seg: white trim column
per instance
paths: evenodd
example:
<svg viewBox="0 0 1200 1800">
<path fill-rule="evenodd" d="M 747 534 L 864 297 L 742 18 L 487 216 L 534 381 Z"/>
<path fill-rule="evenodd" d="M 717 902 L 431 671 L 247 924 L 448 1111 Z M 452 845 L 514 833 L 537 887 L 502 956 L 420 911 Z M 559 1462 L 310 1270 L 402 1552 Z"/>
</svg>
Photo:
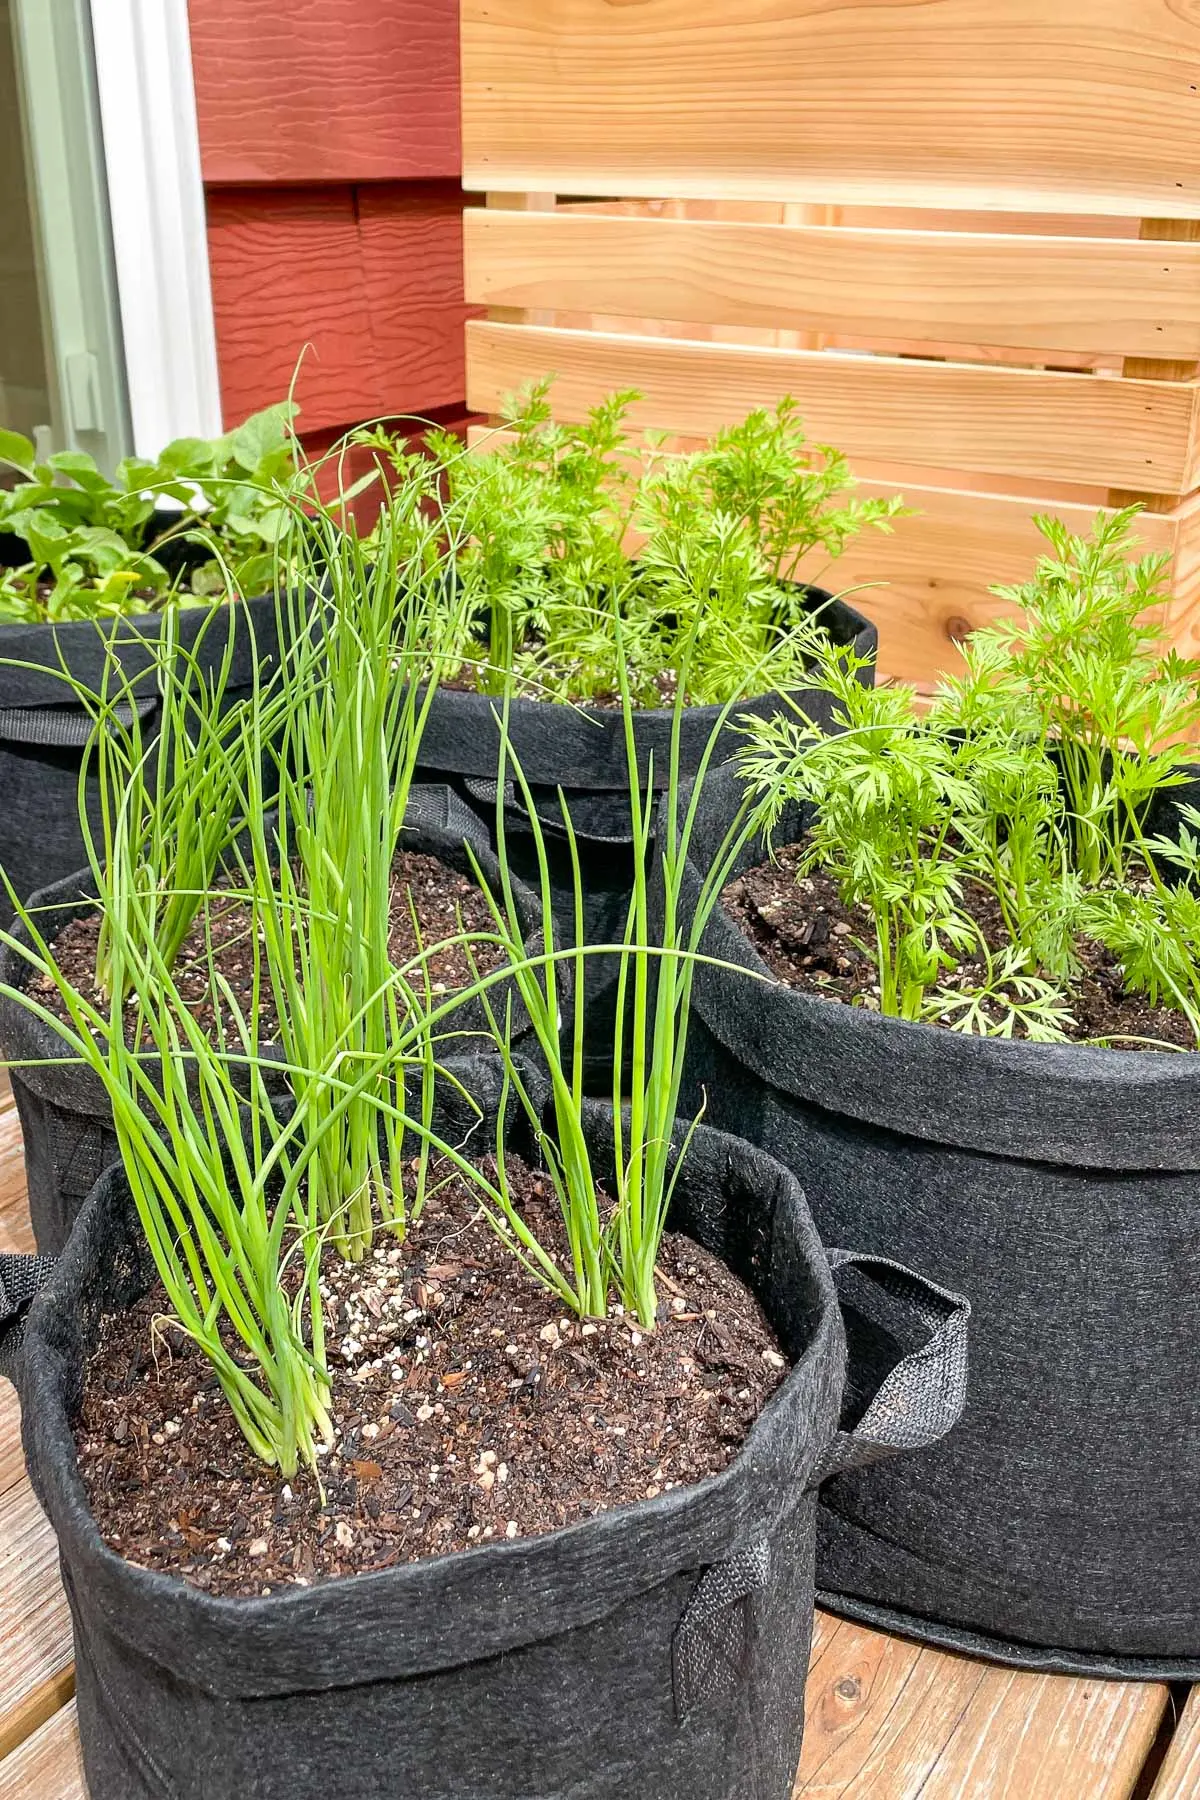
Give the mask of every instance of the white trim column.
<svg viewBox="0 0 1200 1800">
<path fill-rule="evenodd" d="M 152 457 L 171 439 L 186 435 L 215 436 L 222 425 L 200 157 L 186 0 L 91 0 L 91 17 L 132 428 L 136 453 Z"/>
</svg>

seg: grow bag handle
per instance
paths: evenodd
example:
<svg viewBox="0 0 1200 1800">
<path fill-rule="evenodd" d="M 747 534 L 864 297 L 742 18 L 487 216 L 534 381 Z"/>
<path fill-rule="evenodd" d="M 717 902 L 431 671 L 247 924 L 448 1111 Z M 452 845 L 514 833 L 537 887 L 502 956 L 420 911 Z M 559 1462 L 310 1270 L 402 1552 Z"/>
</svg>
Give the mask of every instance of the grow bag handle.
<svg viewBox="0 0 1200 1800">
<path fill-rule="evenodd" d="M 57 1258 L 31 1255 L 0 1254 L 0 1376 L 15 1382 L 19 1351 L 23 1340 L 25 1319 L 30 1306 L 57 1266 Z"/>
<path fill-rule="evenodd" d="M 928 1447 L 939 1441 L 960 1419 L 967 1395 L 969 1301 L 887 1258 L 837 1249 L 826 1253 L 837 1285 L 843 1272 L 857 1271 L 852 1298 L 841 1295 L 850 1339 L 849 1396 L 859 1401 L 857 1422 L 836 1434 L 817 1466 L 815 1484 L 849 1470 L 863 1468 L 898 1453 Z M 920 1346 L 895 1360 L 899 1329 L 910 1333 L 913 1321 L 926 1335 Z M 854 1392 L 856 1383 L 871 1383 L 883 1359 L 892 1364 L 864 1405 Z"/>
</svg>

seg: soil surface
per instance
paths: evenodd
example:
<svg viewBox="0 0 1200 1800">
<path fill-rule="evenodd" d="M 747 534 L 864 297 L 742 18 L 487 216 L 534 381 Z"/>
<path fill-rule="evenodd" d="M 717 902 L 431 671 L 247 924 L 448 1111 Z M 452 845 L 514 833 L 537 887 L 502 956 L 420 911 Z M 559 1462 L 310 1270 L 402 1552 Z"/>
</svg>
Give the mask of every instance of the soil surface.
<svg viewBox="0 0 1200 1800">
<path fill-rule="evenodd" d="M 875 939 L 869 910 L 845 905 L 832 878 L 820 870 L 798 880 L 796 870 L 805 846 L 801 843 L 781 848 L 777 859 L 748 870 L 725 887 L 722 898 L 727 911 L 746 933 L 774 976 L 796 990 L 826 999 L 878 1008 L 879 995 L 874 958 L 865 947 Z M 1173 1008 L 1152 1006 L 1142 994 L 1125 991 L 1118 962 L 1104 946 L 1082 936 L 1076 945 L 1083 967 L 1081 975 L 1066 990 L 1066 1006 L 1075 1023 L 1062 1027 L 1068 1039 L 1078 1042 L 1102 1040 L 1111 1048 L 1125 1050 L 1154 1049 L 1145 1040 L 1194 1051 L 1196 1040 L 1185 1016 Z M 964 886 L 963 909 L 979 924 L 993 953 L 1008 942 L 995 898 L 975 883 Z M 941 986 L 969 990 L 985 978 L 981 961 L 968 959 L 946 974 Z M 950 1030 L 946 1021 L 929 1022 Z"/>
<path fill-rule="evenodd" d="M 494 928 L 487 901 L 473 879 L 424 854 L 401 850 L 393 861 L 389 945 L 393 965 L 402 966 L 418 953 L 412 914 L 415 910 L 422 945 L 429 947 L 463 930 L 487 932 Z M 251 948 L 251 910 L 245 903 L 222 895 L 218 887 L 207 906 L 207 931 L 211 934 L 216 963 L 246 1015 L 253 1005 L 254 959 Z M 98 910 L 71 921 L 53 940 L 54 960 L 75 989 L 103 1009 L 107 1004 L 96 987 L 95 970 L 100 921 Z M 179 992 L 194 1016 L 213 1034 L 218 1027 L 210 1002 L 205 919 L 199 915 L 183 946 L 174 971 Z M 429 957 L 430 978 L 436 993 L 453 993 L 473 979 L 469 958 L 462 946 L 450 946 Z M 259 1043 L 271 1044 L 278 1035 L 278 1022 L 264 978 L 259 1008 Z M 68 1017 L 55 982 L 34 976 L 29 987 L 65 1022 Z M 504 953 L 498 945 L 480 942 L 472 947 L 479 973 L 488 973 L 502 963 Z"/>
<path fill-rule="evenodd" d="M 514 677 L 514 696 L 523 699 L 601 710 L 621 710 L 622 699 L 619 690 L 604 690 L 588 693 L 570 692 L 564 697 L 557 693 L 552 698 L 535 675 L 518 673 Z M 644 697 L 636 703 L 634 710 L 669 709 L 675 704 L 677 673 L 667 668 L 652 679 L 656 694 L 652 699 Z M 479 693 L 484 691 L 480 684 L 482 671 L 465 669 L 457 675 L 441 680 L 440 687 L 462 693 Z M 556 679 L 562 681 L 565 672 L 559 670 Z M 686 704 L 697 704 L 689 699 Z"/>
<path fill-rule="evenodd" d="M 89 1370 L 76 1434 L 82 1474 L 100 1531 L 127 1561 L 176 1574 L 209 1593 L 254 1595 L 556 1529 L 700 1480 L 727 1467 L 786 1370 L 785 1359 L 754 1297 L 725 1266 L 685 1237 L 667 1237 L 660 1252 L 659 1322 L 649 1334 L 617 1307 L 603 1320 L 582 1322 L 522 1270 L 484 1219 L 459 1176 L 444 1175 L 403 1246 L 388 1236 L 358 1265 L 327 1256 L 323 1283 L 336 1439 L 320 1461 L 323 1489 L 307 1471 L 285 1483 L 251 1456 L 204 1358 L 174 1328 L 151 1330 L 166 1297 L 153 1291 L 134 1311 L 107 1320 Z M 564 1262 L 567 1242 L 544 1178 L 510 1155 L 507 1166 L 518 1203 L 543 1245 Z"/>
</svg>

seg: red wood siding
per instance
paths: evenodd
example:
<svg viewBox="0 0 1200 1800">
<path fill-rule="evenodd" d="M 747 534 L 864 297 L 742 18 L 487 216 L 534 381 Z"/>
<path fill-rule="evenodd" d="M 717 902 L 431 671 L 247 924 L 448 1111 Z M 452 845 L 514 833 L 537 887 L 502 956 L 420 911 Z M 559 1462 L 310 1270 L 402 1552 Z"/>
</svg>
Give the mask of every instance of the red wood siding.
<svg viewBox="0 0 1200 1800">
<path fill-rule="evenodd" d="M 389 184 L 371 188 L 215 190 L 209 194 L 209 245 L 224 416 L 228 424 L 288 393 L 299 360 L 295 391 L 305 432 L 388 414 L 405 414 L 461 404 L 464 394 L 461 193 L 448 184 Z"/>
<path fill-rule="evenodd" d="M 460 169 L 458 0 L 188 0 L 204 179 L 212 184 L 387 181 L 458 176 Z"/>
<path fill-rule="evenodd" d="M 465 396 L 459 127 L 458 0 L 188 0 L 225 426 L 286 395 L 303 352 L 295 388 L 303 433 L 344 427 L 369 418 L 463 409 Z"/>
</svg>

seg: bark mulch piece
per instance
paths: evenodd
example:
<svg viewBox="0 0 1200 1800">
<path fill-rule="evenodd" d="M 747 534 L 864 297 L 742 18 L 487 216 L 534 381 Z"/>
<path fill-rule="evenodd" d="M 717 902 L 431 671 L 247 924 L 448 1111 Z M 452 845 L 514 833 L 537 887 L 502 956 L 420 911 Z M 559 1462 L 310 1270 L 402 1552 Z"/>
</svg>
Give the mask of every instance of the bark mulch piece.
<svg viewBox="0 0 1200 1800">
<path fill-rule="evenodd" d="M 802 842 L 781 848 L 776 858 L 747 871 L 726 886 L 721 899 L 728 913 L 741 926 L 772 973 L 788 986 L 811 996 L 878 1009 L 879 995 L 874 959 L 866 947 L 874 942 L 874 926 L 866 907 L 846 907 L 832 878 L 819 869 L 797 880 L 796 870 L 805 847 Z M 1110 951 L 1090 938 L 1076 940 L 1084 970 L 1066 990 L 1066 1006 L 1076 1023 L 1064 1028 L 1067 1038 L 1078 1042 L 1111 1039 L 1111 1048 L 1126 1050 L 1152 1049 L 1154 1045 L 1130 1040 L 1155 1040 L 1167 1046 L 1195 1051 L 1196 1041 L 1186 1018 L 1175 1008 L 1151 1005 L 1142 994 L 1125 991 L 1118 963 Z M 994 953 L 1008 942 L 995 898 L 976 883 L 964 885 L 963 909 L 979 924 Z M 985 978 L 982 963 L 968 959 L 946 974 L 942 986 L 967 990 Z M 949 1030 L 945 1021 L 929 1021 Z"/>
<path fill-rule="evenodd" d="M 253 1595 L 555 1529 L 702 1479 L 727 1467 L 786 1370 L 785 1359 L 754 1297 L 725 1266 L 685 1237 L 667 1236 L 660 1255 L 659 1321 L 649 1334 L 617 1307 L 604 1319 L 582 1322 L 522 1269 L 484 1219 L 462 1179 L 444 1165 L 420 1221 L 403 1244 L 386 1235 L 366 1260 L 351 1265 L 328 1253 L 322 1276 L 337 1439 L 319 1463 L 324 1493 L 308 1471 L 286 1483 L 251 1457 L 205 1360 L 175 1327 L 151 1329 L 166 1300 L 159 1289 L 126 1314 L 108 1318 L 88 1374 L 76 1436 L 83 1478 L 101 1533 L 128 1561 L 178 1575 L 210 1593 Z M 520 1210 L 562 1265 L 567 1259 L 565 1235 L 546 1178 L 511 1155 L 507 1167 Z"/>
</svg>

